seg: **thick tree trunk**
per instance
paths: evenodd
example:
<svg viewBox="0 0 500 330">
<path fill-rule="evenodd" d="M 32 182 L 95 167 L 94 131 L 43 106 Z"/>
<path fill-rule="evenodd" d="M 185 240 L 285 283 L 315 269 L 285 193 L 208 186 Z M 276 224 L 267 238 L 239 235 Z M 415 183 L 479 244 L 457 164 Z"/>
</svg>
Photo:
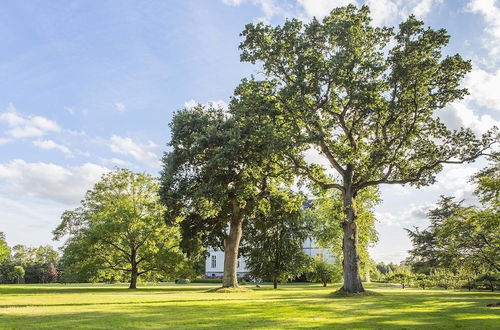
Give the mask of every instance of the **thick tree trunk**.
<svg viewBox="0 0 500 330">
<path fill-rule="evenodd" d="M 276 289 L 277 289 L 278 283 L 277 279 L 275 278 L 273 281 L 273 288 Z"/>
<path fill-rule="evenodd" d="M 131 279 L 129 287 L 129 289 L 136 289 L 137 287 L 137 281 L 138 275 L 137 270 L 131 272 Z"/>
<path fill-rule="evenodd" d="M 357 222 L 353 191 L 348 187 L 344 193 L 343 200 L 344 211 L 345 219 L 342 226 L 344 231 L 343 242 L 343 290 L 352 293 L 356 293 L 364 291 L 361 281 L 359 270 L 358 237 Z"/>
<path fill-rule="evenodd" d="M 223 287 L 238 287 L 237 274 L 237 270 L 238 256 L 239 246 L 242 234 L 242 229 L 243 219 L 241 215 L 237 214 L 233 218 L 230 223 L 229 235 L 225 238 L 224 243 L 225 256 L 224 261 Z"/>
<path fill-rule="evenodd" d="M 136 289 L 137 287 L 138 270 L 136 260 L 136 253 L 134 249 L 131 254 L 131 279 L 129 289 Z"/>
</svg>

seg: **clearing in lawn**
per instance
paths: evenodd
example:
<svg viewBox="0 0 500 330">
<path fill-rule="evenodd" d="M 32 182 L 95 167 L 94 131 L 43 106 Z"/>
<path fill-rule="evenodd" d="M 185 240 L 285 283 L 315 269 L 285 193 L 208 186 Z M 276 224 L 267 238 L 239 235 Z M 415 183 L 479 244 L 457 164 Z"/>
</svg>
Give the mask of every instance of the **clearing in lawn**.
<svg viewBox="0 0 500 330">
<path fill-rule="evenodd" d="M 224 293 L 205 292 L 216 286 L 204 284 L 177 285 L 173 284 L 143 285 L 137 290 L 128 290 L 126 285 L 51 284 L 47 285 L 0 285 L 0 328 L 73 328 L 80 327 L 97 329 L 108 328 L 145 328 L 149 327 L 164 328 L 228 328 L 232 329 L 249 327 L 258 328 L 398 328 L 445 328 L 488 329 L 498 327 L 500 323 L 500 308 L 486 308 L 487 304 L 500 301 L 500 294 L 491 292 L 479 292 L 407 289 L 403 290 L 389 285 L 368 284 L 367 288 L 379 294 L 359 297 L 336 297 L 331 294 L 339 287 L 324 287 L 314 284 L 284 285 L 274 291 L 271 286 L 253 287 L 248 292 Z"/>
</svg>

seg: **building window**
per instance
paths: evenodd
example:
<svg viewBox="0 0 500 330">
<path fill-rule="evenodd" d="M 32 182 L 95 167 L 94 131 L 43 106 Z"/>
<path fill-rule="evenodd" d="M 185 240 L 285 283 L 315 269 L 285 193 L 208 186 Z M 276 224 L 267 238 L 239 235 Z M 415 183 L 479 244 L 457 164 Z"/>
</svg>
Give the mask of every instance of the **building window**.
<svg viewBox="0 0 500 330">
<path fill-rule="evenodd" d="M 323 261 L 323 253 L 317 253 L 316 256 L 316 258 L 322 261 Z"/>
<path fill-rule="evenodd" d="M 212 255 L 211 258 L 211 268 L 216 268 L 217 263 L 216 256 L 217 255 Z"/>
</svg>

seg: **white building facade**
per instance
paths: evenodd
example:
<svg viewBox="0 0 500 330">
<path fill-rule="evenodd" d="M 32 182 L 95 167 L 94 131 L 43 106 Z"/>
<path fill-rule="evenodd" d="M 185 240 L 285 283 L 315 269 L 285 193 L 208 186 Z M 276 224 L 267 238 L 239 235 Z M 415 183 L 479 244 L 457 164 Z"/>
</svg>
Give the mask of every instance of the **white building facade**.
<svg viewBox="0 0 500 330">
<path fill-rule="evenodd" d="M 209 254 L 206 259 L 205 270 L 205 276 L 209 278 L 220 278 L 223 276 L 224 262 L 224 252 L 222 251 L 209 248 Z M 318 246 L 313 239 L 306 239 L 302 245 L 304 253 L 313 258 L 318 258 L 325 261 L 333 263 L 336 257 L 332 254 L 330 249 L 326 249 Z M 238 277 L 242 277 L 248 273 L 246 266 L 245 258 L 241 257 L 238 260 L 237 273 Z"/>
</svg>

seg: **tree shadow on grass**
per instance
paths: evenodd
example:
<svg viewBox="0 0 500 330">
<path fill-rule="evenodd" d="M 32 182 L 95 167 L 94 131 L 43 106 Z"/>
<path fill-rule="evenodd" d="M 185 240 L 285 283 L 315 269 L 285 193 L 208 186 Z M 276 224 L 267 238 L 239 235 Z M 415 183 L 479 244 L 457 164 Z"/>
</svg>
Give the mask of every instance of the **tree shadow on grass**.
<svg viewBox="0 0 500 330">
<path fill-rule="evenodd" d="M 145 294 L 160 294 L 180 292 L 201 292 L 210 287 L 206 286 L 182 286 L 176 287 L 144 286 L 132 290 L 125 286 L 112 286 L 108 287 L 104 286 L 94 286 L 96 287 L 88 286 L 78 287 L 59 285 L 61 286 L 41 286 L 43 285 L 33 286 L 0 285 L 0 295 L 22 295 L 45 294 L 74 294 L 97 293 L 129 294 L 137 293 L 138 294 L 144 293 Z"/>
<path fill-rule="evenodd" d="M 499 294 L 429 291 L 383 291 L 381 296 L 330 298 L 334 288 L 320 289 L 313 288 L 285 289 L 280 291 L 266 290 L 260 292 L 244 293 L 239 296 L 200 293 L 207 287 L 196 287 L 200 294 L 188 299 L 178 296 L 165 299 L 143 301 L 131 299 L 126 301 L 64 304 L 12 305 L 4 307 L 19 307 L 10 310 L 0 311 L 0 327 L 15 328 L 134 328 L 156 327 L 167 328 L 184 328 L 229 329 L 270 327 L 275 328 L 389 328 L 469 328 L 484 329 L 494 328 L 500 320 L 498 310 L 488 309 L 484 304 L 500 299 Z M 122 288 L 114 288 L 113 293 L 121 292 Z M 191 287 L 181 287 L 182 291 Z"/>
<path fill-rule="evenodd" d="M 309 304 L 289 301 L 275 301 L 272 305 L 262 301 L 245 302 L 244 304 L 231 305 L 226 301 L 214 301 L 211 305 L 191 301 L 187 303 L 173 302 L 160 304 L 140 303 L 132 303 L 121 311 L 121 306 L 109 311 L 63 311 L 59 314 L 34 315 L 22 320 L 13 316 L 6 315 L 0 316 L 0 323 L 7 327 L 66 328 L 84 327 L 89 328 L 140 328 L 151 327 L 174 328 L 208 328 L 229 329 L 270 327 L 275 328 L 417 328 L 440 328 L 455 327 L 488 329 L 495 326 L 498 316 L 494 311 L 480 309 L 472 303 L 463 307 L 439 305 L 431 309 L 415 309 L 413 303 L 402 303 L 395 309 L 382 311 L 379 302 L 365 302 L 361 308 L 357 308 L 355 303 L 340 308 L 325 298 Z M 460 318 L 468 313 L 484 317 L 484 319 Z"/>
</svg>

